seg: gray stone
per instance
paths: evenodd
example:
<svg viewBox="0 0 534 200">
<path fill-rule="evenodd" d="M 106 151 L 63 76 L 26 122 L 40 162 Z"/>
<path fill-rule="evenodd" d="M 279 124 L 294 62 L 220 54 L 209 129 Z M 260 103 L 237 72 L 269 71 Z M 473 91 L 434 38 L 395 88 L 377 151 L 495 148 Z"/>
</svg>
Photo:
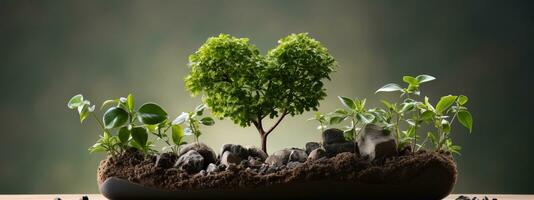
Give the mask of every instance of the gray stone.
<svg viewBox="0 0 534 200">
<path fill-rule="evenodd" d="M 164 169 L 173 167 L 173 166 L 178 158 L 178 157 L 176 154 L 172 153 L 163 153 L 159 155 L 157 155 L 155 163 L 155 167 L 157 167 L 164 168 Z"/>
<path fill-rule="evenodd" d="M 206 171 L 208 174 L 212 173 L 219 172 L 219 167 L 213 163 L 210 163 L 207 168 Z"/>
<path fill-rule="evenodd" d="M 226 151 L 222 154 L 221 159 L 221 164 L 222 164 L 228 167 L 231 164 L 240 164 L 241 160 L 242 159 L 238 156 L 229 151 Z"/>
<path fill-rule="evenodd" d="M 228 151 L 235 155 L 240 157 L 243 161 L 243 159 L 247 159 L 249 155 L 248 149 L 240 145 L 236 144 L 224 144 L 221 149 L 220 153 L 221 157 L 225 151 Z"/>
<path fill-rule="evenodd" d="M 341 143 L 346 142 L 344 135 L 342 130 L 334 128 L 331 128 L 326 130 L 322 133 L 323 141 L 323 145 L 331 144 L 336 143 Z"/>
<path fill-rule="evenodd" d="M 292 148 L 287 162 L 304 162 L 306 161 L 308 156 L 306 152 L 304 150 L 300 149 Z"/>
<path fill-rule="evenodd" d="M 204 165 L 204 159 L 201 154 L 194 150 L 190 150 L 184 154 L 179 157 L 174 166 L 175 167 L 179 168 L 191 174 L 196 173 L 202 170 Z"/>
<path fill-rule="evenodd" d="M 190 150 L 194 150 L 198 152 L 204 159 L 204 166 L 202 167 L 206 168 L 209 163 L 216 163 L 217 159 L 217 158 L 216 154 L 212 148 L 203 143 L 190 143 L 182 146 L 178 155 L 180 156 L 190 151 Z"/>
<path fill-rule="evenodd" d="M 311 161 L 314 161 L 324 157 L 326 157 L 326 151 L 324 149 L 320 148 L 313 150 L 309 155 L 307 159 Z"/>
<path fill-rule="evenodd" d="M 349 152 L 354 153 L 355 149 L 356 150 L 354 142 L 345 142 L 341 143 L 336 143 L 325 145 L 324 144 L 325 153 L 326 151 L 326 156 L 331 157 L 343 152 Z"/>
<path fill-rule="evenodd" d="M 286 168 L 293 169 L 299 167 L 303 165 L 303 163 L 297 162 L 289 162 L 286 166 L 288 167 Z"/>
<path fill-rule="evenodd" d="M 305 149 L 307 154 L 309 154 L 314 150 L 319 148 L 322 146 L 319 143 L 315 142 L 309 142 L 305 144 Z"/>
<path fill-rule="evenodd" d="M 248 163 L 249 166 L 255 168 L 261 167 L 263 163 L 264 162 L 260 161 L 260 158 L 254 157 L 249 156 Z"/>
<path fill-rule="evenodd" d="M 373 124 L 367 124 L 358 138 L 358 143 L 360 155 L 364 158 L 369 160 L 382 159 L 397 155 L 398 154 L 396 142 L 394 136 L 390 134 L 387 130 L 385 130 L 380 127 Z"/>
<path fill-rule="evenodd" d="M 289 155 L 291 154 L 291 150 L 289 149 L 283 149 L 273 153 L 269 156 L 267 158 L 265 161 L 266 164 L 268 164 L 272 166 L 281 166 L 285 164 L 286 164 L 289 159 Z"/>
<path fill-rule="evenodd" d="M 265 159 L 269 156 L 264 152 L 262 152 L 264 151 L 256 147 L 250 147 L 249 146 L 248 151 L 249 156 L 256 157 L 256 158 L 260 158 L 260 159 L 262 162 L 266 160 Z"/>
</svg>

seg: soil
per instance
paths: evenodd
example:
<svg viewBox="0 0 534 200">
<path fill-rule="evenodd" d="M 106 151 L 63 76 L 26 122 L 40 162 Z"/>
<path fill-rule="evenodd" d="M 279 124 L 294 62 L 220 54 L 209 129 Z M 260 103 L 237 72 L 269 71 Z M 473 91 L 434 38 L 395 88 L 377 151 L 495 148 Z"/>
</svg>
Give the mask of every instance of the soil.
<svg viewBox="0 0 534 200">
<path fill-rule="evenodd" d="M 330 158 L 324 158 L 314 161 L 308 161 L 293 167 L 282 167 L 271 173 L 267 173 L 263 170 L 247 167 L 243 165 L 232 166 L 225 170 L 208 174 L 203 171 L 192 175 L 175 168 L 156 167 L 156 156 L 150 156 L 146 157 L 134 150 L 130 150 L 122 155 L 115 158 L 110 157 L 100 162 L 97 177 L 98 183 L 102 184 L 108 177 L 117 177 L 152 188 L 171 191 L 182 190 L 231 189 L 253 188 L 283 183 L 292 183 L 327 180 L 347 182 L 355 182 L 369 184 L 387 184 L 394 185 L 410 182 L 422 171 L 435 168 L 445 169 L 442 177 L 445 184 L 454 185 L 457 176 L 456 165 L 451 155 L 447 153 L 430 151 L 419 151 L 415 153 L 405 150 L 399 156 L 372 162 L 367 161 L 349 152 L 339 154 Z"/>
</svg>

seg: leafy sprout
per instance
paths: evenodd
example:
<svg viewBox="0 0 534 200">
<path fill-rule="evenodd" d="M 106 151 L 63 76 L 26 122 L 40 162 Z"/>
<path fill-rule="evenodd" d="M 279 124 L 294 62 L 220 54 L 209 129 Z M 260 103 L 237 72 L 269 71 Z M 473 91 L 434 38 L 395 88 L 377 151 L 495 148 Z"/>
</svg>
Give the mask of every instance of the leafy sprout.
<svg viewBox="0 0 534 200">
<path fill-rule="evenodd" d="M 99 139 L 93 146 L 89 148 L 89 152 L 106 152 L 113 156 L 123 153 L 127 148 L 132 147 L 138 149 L 146 154 L 150 154 L 156 152 L 152 148 L 154 144 L 150 139 L 149 135 L 155 136 L 158 141 L 163 141 L 166 145 L 163 150 L 170 150 L 176 153 L 181 145 L 185 144 L 184 135 L 186 135 L 180 125 L 173 124 L 169 121 L 167 112 L 156 103 L 146 103 L 136 109 L 135 104 L 135 100 L 132 94 L 117 99 L 105 100 L 100 109 L 107 109 L 102 116 L 101 120 L 96 116 L 94 106 L 80 94 L 71 98 L 68 103 L 68 108 L 78 110 L 81 123 L 90 115 L 94 117 L 103 132 Z M 170 138 L 167 133 L 169 128 L 171 133 Z M 196 111 L 201 113 L 205 107 L 200 111 Z"/>
<path fill-rule="evenodd" d="M 210 126 L 214 125 L 215 121 L 211 117 L 205 116 L 207 117 L 202 117 L 203 113 L 206 108 L 204 104 L 197 106 L 193 112 L 182 112 L 174 121 L 173 119 L 172 125 L 179 129 L 182 133 L 186 135 L 190 135 L 194 136 L 196 144 L 198 143 L 198 139 L 202 134 L 200 130 L 200 125 Z M 187 128 L 182 128 L 182 125 L 187 125 Z"/>
<path fill-rule="evenodd" d="M 421 84 L 436 79 L 432 76 L 428 75 L 420 75 L 415 77 L 411 76 L 404 76 L 403 81 L 407 84 L 404 88 L 397 84 L 391 83 L 385 85 L 375 92 L 401 92 L 401 98 L 399 102 L 390 102 L 383 100 L 381 101 L 386 108 L 379 108 L 365 109 L 365 99 L 352 99 L 345 97 L 338 97 L 345 108 L 335 111 L 330 118 L 330 124 L 338 124 L 346 120 L 350 120 L 350 124 L 344 131 L 347 139 L 355 139 L 361 129 L 361 127 L 367 123 L 374 123 L 394 132 L 398 148 L 401 149 L 407 146 L 411 146 L 414 152 L 424 147 L 428 141 L 438 151 L 442 150 L 458 154 L 461 149 L 461 147 L 454 144 L 450 135 L 453 122 L 458 121 L 472 133 L 473 123 L 472 115 L 465 106 L 468 101 L 468 97 L 461 95 L 457 96 L 451 95 L 443 96 L 435 105 L 431 104 L 428 97 L 420 98 L 421 93 L 420 88 Z M 421 143 L 420 128 L 431 126 L 435 129 L 426 133 L 425 138 Z"/>
<path fill-rule="evenodd" d="M 321 130 L 321 132 L 324 132 L 327 127 L 327 125 L 329 122 L 329 117 L 320 113 L 321 112 L 316 112 L 314 115 L 314 117 L 308 119 L 308 121 L 317 121 L 319 124 L 320 125 L 316 128 L 319 130 Z"/>
</svg>

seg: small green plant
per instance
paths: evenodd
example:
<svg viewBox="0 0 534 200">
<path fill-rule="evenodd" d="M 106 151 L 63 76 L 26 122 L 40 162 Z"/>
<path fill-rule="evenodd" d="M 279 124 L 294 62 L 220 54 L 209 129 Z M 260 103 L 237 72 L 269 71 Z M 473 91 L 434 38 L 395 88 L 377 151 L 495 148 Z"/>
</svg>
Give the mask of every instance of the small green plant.
<svg viewBox="0 0 534 200">
<path fill-rule="evenodd" d="M 358 135 L 364 125 L 368 123 L 375 123 L 394 133 L 399 150 L 407 146 L 411 146 L 414 152 L 425 146 L 429 140 L 437 152 L 441 150 L 459 154 L 461 147 L 453 144 L 452 140 L 450 136 L 453 121 L 458 121 L 471 132 L 473 124 L 472 116 L 465 105 L 468 101 L 467 97 L 463 95 L 454 96 L 450 95 L 441 97 L 435 106 L 430 103 L 429 98 L 425 96 L 422 100 L 418 100 L 421 94 L 420 88 L 421 84 L 436 79 L 432 76 L 426 75 L 420 75 L 415 77 L 409 76 L 404 76 L 403 81 L 408 84 L 404 88 L 397 84 L 393 83 L 387 84 L 376 91 L 376 93 L 383 92 L 401 92 L 401 101 L 392 103 L 384 100 L 381 101 L 386 108 L 379 108 L 365 109 L 365 99 L 352 99 L 345 97 L 338 97 L 344 106 L 344 109 L 339 109 L 331 113 L 330 124 L 338 124 L 346 120 L 350 120 L 350 125 L 344 130 L 347 140 L 354 140 Z M 423 125 L 431 125 L 434 131 L 428 131 L 425 138 L 421 143 L 419 131 Z"/>
<path fill-rule="evenodd" d="M 323 79 L 330 79 L 329 75 L 334 69 L 336 63 L 325 47 L 305 33 L 292 34 L 278 41 L 279 45 L 268 52 L 266 56 L 261 56 L 257 48 L 249 43 L 248 38 L 237 38 L 224 34 L 210 38 L 193 54 L 189 56 L 190 73 L 185 80 L 186 88 L 194 95 L 203 94 L 203 101 L 211 108 L 214 115 L 220 118 L 229 118 L 235 123 L 243 127 L 255 126 L 260 136 L 262 150 L 267 153 L 267 137 L 280 123 L 288 115 L 294 116 L 310 110 L 317 110 L 320 101 L 326 96 Z M 272 127 L 266 129 L 264 122 L 266 118 L 278 118 Z"/>
<path fill-rule="evenodd" d="M 201 119 L 197 119 L 202 116 L 204 111 L 206 107 L 204 104 L 197 106 L 193 112 L 183 112 L 171 123 L 176 126 L 186 125 L 188 126 L 184 129 L 185 135 L 190 135 L 194 136 L 196 144 L 197 143 L 199 142 L 198 138 L 201 136 L 200 125 L 210 126 L 214 125 L 215 121 L 210 117 L 202 117 Z"/>
<path fill-rule="evenodd" d="M 346 97 L 340 96 L 338 97 L 344 108 L 342 109 L 338 109 L 333 113 L 329 123 L 333 125 L 338 124 L 346 120 L 350 121 L 350 125 L 345 127 L 344 134 L 346 139 L 350 141 L 355 141 L 360 132 L 362 128 L 366 124 L 371 123 L 375 121 L 375 116 L 370 112 L 365 109 L 366 99 L 353 99 Z"/>
<path fill-rule="evenodd" d="M 316 112 L 314 116 L 314 117 L 308 119 L 308 121 L 317 121 L 319 124 L 320 125 L 316 128 L 322 132 L 320 133 L 324 132 L 327 127 L 327 125 L 329 122 L 329 117 L 320 113 L 321 112 Z"/>
<path fill-rule="evenodd" d="M 123 153 L 127 148 L 132 147 L 136 148 L 146 154 L 157 152 L 152 149 L 154 141 L 149 140 L 149 134 L 153 135 L 159 141 L 163 141 L 166 145 L 163 149 L 164 151 L 169 150 L 177 152 L 180 146 L 185 144 L 184 137 L 184 129 L 178 124 L 174 124 L 169 121 L 167 112 L 158 105 L 154 103 L 146 103 L 135 110 L 135 101 L 133 95 L 129 94 L 126 98 L 122 97 L 117 99 L 107 100 L 102 104 L 101 109 L 108 108 L 100 120 L 95 113 L 95 106 L 85 99 L 82 94 L 73 96 L 68 103 L 69 109 L 77 109 L 82 123 L 90 114 L 96 120 L 103 133 L 98 141 L 93 146 L 89 148 L 89 152 L 106 152 L 113 156 Z M 171 132 L 170 138 L 167 133 L 170 128 Z M 203 112 L 204 108 L 202 110 L 196 112 Z"/>
</svg>

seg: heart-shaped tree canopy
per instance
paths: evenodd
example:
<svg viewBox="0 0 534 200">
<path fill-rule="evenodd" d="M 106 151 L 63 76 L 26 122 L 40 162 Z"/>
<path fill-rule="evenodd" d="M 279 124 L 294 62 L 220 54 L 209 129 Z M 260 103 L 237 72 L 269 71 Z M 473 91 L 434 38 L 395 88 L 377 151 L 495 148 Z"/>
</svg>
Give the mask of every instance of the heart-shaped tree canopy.
<svg viewBox="0 0 534 200">
<path fill-rule="evenodd" d="M 292 34 L 278 41 L 279 45 L 268 52 L 266 56 L 260 55 L 258 49 L 249 43 L 248 38 L 238 38 L 225 34 L 210 38 L 193 54 L 189 58 L 189 64 L 192 72 L 185 78 L 186 88 L 194 95 L 203 94 L 203 101 L 211 108 L 214 115 L 221 118 L 230 118 L 235 123 L 245 127 L 253 124 L 258 130 L 262 139 L 262 149 L 266 151 L 266 137 L 280 122 L 287 115 L 297 115 L 310 110 L 317 110 L 319 103 L 326 95 L 323 80 L 326 79 L 330 80 L 329 74 L 333 71 L 336 64 L 335 60 L 321 44 L 306 33 Z M 265 130 L 262 121 L 266 117 L 278 119 L 270 129 Z"/>
</svg>

